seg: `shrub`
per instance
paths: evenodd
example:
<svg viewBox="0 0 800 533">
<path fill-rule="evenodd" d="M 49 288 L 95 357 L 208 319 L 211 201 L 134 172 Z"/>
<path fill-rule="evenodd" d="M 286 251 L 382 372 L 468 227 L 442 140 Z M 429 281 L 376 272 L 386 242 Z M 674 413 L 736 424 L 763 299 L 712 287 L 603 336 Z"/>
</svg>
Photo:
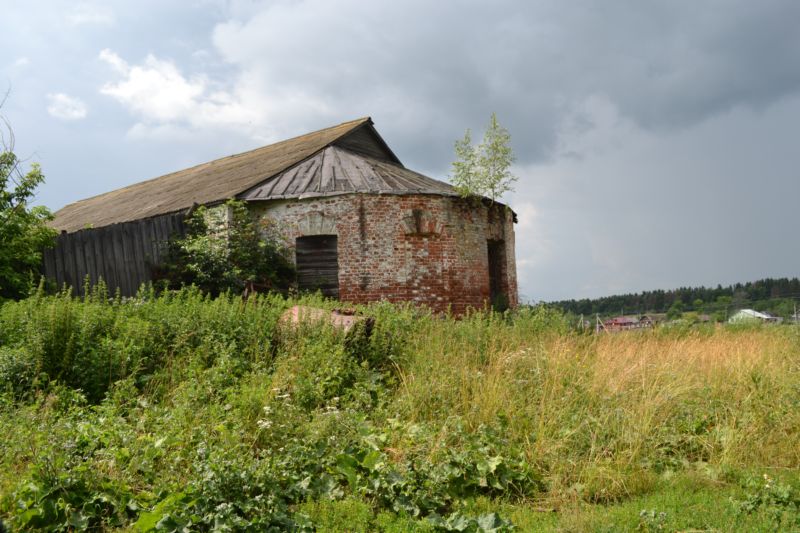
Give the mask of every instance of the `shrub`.
<svg viewBox="0 0 800 533">
<path fill-rule="evenodd" d="M 19 398 L 30 391 L 32 389 L 36 376 L 36 368 L 33 359 L 27 351 L 22 347 L 13 348 L 0 346 L 0 391 L 4 390 L 12 394 L 15 398 Z"/>
<path fill-rule="evenodd" d="M 294 279 L 294 267 L 288 251 L 288 246 L 274 221 L 267 219 L 256 220 L 248 209 L 245 202 L 230 200 L 222 206 L 210 208 L 199 206 L 187 220 L 187 233 L 185 237 L 169 241 L 167 259 L 157 272 L 155 278 L 168 288 L 177 288 L 187 285 L 195 285 L 207 293 L 215 295 L 229 291 L 240 293 L 245 290 L 286 290 Z"/>
</svg>

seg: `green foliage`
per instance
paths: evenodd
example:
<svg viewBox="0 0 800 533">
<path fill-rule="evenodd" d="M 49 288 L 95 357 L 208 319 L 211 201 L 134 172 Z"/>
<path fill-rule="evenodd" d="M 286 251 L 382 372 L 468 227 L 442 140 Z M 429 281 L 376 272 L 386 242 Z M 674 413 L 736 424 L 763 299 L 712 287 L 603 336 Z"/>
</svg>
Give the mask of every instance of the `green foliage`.
<svg viewBox="0 0 800 533">
<path fill-rule="evenodd" d="M 212 300 L 193 288 L 156 296 L 151 293 L 143 293 L 126 303 L 116 299 L 109 300 L 101 283 L 82 301 L 73 298 L 68 291 L 45 297 L 41 291 L 29 299 L 0 307 L 0 390 L 7 389 L 19 396 L 44 387 L 50 382 L 59 382 L 82 390 L 92 403 L 99 402 L 115 382 L 132 377 L 140 387 L 157 385 L 162 368 L 176 360 L 190 355 L 205 367 L 213 366 L 218 358 L 228 362 L 228 376 L 234 377 L 269 354 L 271 340 L 283 302 L 279 297 L 255 297 L 246 303 L 230 295 Z"/>
<path fill-rule="evenodd" d="M 35 361 L 24 347 L 10 347 L 0 346 L 0 386 L 5 388 L 4 392 L 10 393 L 16 398 L 20 398 L 30 391 L 33 387 L 36 376 L 36 368 Z"/>
<path fill-rule="evenodd" d="M 97 466 L 86 459 L 100 451 L 106 443 L 110 435 L 101 428 L 105 420 L 96 416 L 88 407 L 85 398 L 76 390 L 54 385 L 46 398 L 38 398 L 33 405 L 36 410 L 30 413 L 33 419 L 48 420 L 51 431 L 41 440 L 32 440 L 27 443 L 36 453 L 36 460 L 30 464 L 25 479 L 6 495 L 3 503 L 14 507 L 15 513 L 12 523 L 15 531 L 69 531 L 105 528 L 127 524 L 137 514 L 139 507 L 130 488 L 116 480 L 107 479 Z"/>
<path fill-rule="evenodd" d="M 36 466 L 30 476 L 30 481 L 13 494 L 12 498 L 18 509 L 14 524 L 22 530 L 79 531 L 125 525 L 135 516 L 139 508 L 129 489 L 111 482 L 102 482 L 89 468 L 85 463 L 50 464 L 43 462 Z"/>
<path fill-rule="evenodd" d="M 800 488 L 776 480 L 764 473 L 762 480 L 750 480 L 748 487 L 749 491 L 744 499 L 736 502 L 739 514 L 751 514 L 761 511 L 768 515 L 776 531 L 785 529 L 792 530 L 800 527 Z"/>
<path fill-rule="evenodd" d="M 211 208 L 203 206 L 197 207 L 187 221 L 187 236 L 170 242 L 167 262 L 160 267 L 156 277 L 169 287 L 176 288 L 185 285 L 195 285 L 207 293 L 216 295 L 228 291 L 240 293 L 244 290 L 285 290 L 293 280 L 294 271 L 287 247 L 275 222 L 266 218 L 256 220 L 249 211 L 245 202 L 230 200 L 223 205 Z"/>
<path fill-rule="evenodd" d="M 32 280 L 37 279 L 42 259 L 42 249 L 53 244 L 57 232 L 46 225 L 52 219 L 52 214 L 43 206 L 30 207 L 29 203 L 34 197 L 36 188 L 43 183 L 44 177 L 38 164 L 33 163 L 27 173 L 20 169 L 21 163 L 10 147 L 0 146 L 0 244 L 0 300 L 21 298 L 31 290 Z"/>
<path fill-rule="evenodd" d="M 667 319 L 673 320 L 679 318 L 682 314 L 684 310 L 684 304 L 680 299 L 676 299 L 670 307 L 667 312 Z"/>
<path fill-rule="evenodd" d="M 617 315 L 622 311 L 626 313 L 654 313 L 667 312 L 676 301 L 682 300 L 684 310 L 710 314 L 718 322 L 726 320 L 736 309 L 751 308 L 789 319 L 794 312 L 795 305 L 800 297 L 800 278 L 767 278 L 752 282 L 738 283 L 725 287 L 686 287 L 670 290 L 656 290 L 633 294 L 614 295 L 592 299 L 568 300 L 550 303 L 563 310 L 578 315 L 592 316 L 596 314 L 603 316 Z"/>
<path fill-rule="evenodd" d="M 313 296 L 288 301 L 279 296 L 209 298 L 193 287 L 157 295 L 147 291 L 131 299 L 109 299 L 101 286 L 82 299 L 40 293 L 0 307 L 0 435 L 0 517 L 13 531 L 478 531 L 539 530 L 600 531 L 749 530 L 791 526 L 798 515 L 795 482 L 739 487 L 749 470 L 780 464 L 785 479 L 797 473 L 797 338 L 787 329 L 587 336 L 570 333 L 561 314 L 547 306 L 504 313 L 477 313 L 455 321 L 411 306 L 369 305 L 358 310 L 376 321 L 371 336 L 354 339 L 322 322 L 292 328 L 279 323 L 279 316 L 293 303 L 328 308 L 334 304 Z"/>
<path fill-rule="evenodd" d="M 467 129 L 463 138 L 455 142 L 455 147 L 456 159 L 452 164 L 453 175 L 451 177 L 451 181 L 462 196 L 468 196 L 472 194 L 479 194 L 483 189 L 479 181 L 477 165 L 478 165 L 478 156 L 476 148 L 473 145 L 471 134 L 471 130 Z"/>
<path fill-rule="evenodd" d="M 492 113 L 489 124 L 484 135 L 482 142 L 475 147 L 472 142 L 470 129 L 466 131 L 464 138 L 455 142 L 456 161 L 452 165 L 452 171 L 451 182 L 463 197 L 477 196 L 484 196 L 496 202 L 505 192 L 513 191 L 513 183 L 518 180 L 509 169 L 515 160 L 510 143 L 510 133 L 498 123 L 496 115 Z"/>
</svg>

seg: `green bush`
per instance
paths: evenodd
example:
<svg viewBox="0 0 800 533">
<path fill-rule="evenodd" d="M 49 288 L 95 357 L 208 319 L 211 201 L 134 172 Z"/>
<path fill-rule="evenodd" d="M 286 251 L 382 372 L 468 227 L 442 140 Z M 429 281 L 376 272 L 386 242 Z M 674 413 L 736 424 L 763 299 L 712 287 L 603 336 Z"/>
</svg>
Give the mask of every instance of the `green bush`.
<svg viewBox="0 0 800 533">
<path fill-rule="evenodd" d="M 159 285 L 174 289 L 184 286 L 194 285 L 211 294 L 260 290 L 286 290 L 294 282 L 294 267 L 283 234 L 272 219 L 255 219 L 245 203 L 231 199 L 223 205 L 210 208 L 203 206 L 197 207 L 186 222 L 187 234 L 182 238 L 170 241 L 166 260 L 158 269 L 155 276 Z"/>
<path fill-rule="evenodd" d="M 192 287 L 157 296 L 150 292 L 141 292 L 137 297 L 126 300 L 106 298 L 103 287 L 99 287 L 83 300 L 73 298 L 68 291 L 47 297 L 41 292 L 30 299 L 5 305 L 0 310 L 0 344 L 6 350 L 24 351 L 28 359 L 25 365 L 32 366 L 34 374 L 82 390 L 93 404 L 99 402 L 116 381 L 133 376 L 141 387 L 156 378 L 155 386 L 161 380 L 170 378 L 164 375 L 164 368 L 174 370 L 176 361 L 189 359 L 206 367 L 213 366 L 217 357 L 225 357 L 229 368 L 240 367 L 232 376 L 259 361 L 270 359 L 274 330 L 285 303 L 280 296 L 255 296 L 246 302 L 235 296 L 225 295 L 212 299 Z"/>
<path fill-rule="evenodd" d="M 4 391 L 10 393 L 13 397 L 19 398 L 30 392 L 33 388 L 36 377 L 36 368 L 34 360 L 24 347 L 16 347 L 16 348 L 0 346 L 0 391 Z"/>
</svg>

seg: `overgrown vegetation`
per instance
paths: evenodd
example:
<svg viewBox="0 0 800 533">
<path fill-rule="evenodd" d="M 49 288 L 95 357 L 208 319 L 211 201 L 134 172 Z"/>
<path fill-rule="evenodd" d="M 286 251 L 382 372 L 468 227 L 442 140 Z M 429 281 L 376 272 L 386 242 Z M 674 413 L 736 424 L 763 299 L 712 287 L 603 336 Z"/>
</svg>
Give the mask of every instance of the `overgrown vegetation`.
<svg viewBox="0 0 800 533">
<path fill-rule="evenodd" d="M 585 531 L 768 530 L 797 528 L 798 524 L 800 400 L 799 334 L 794 328 L 742 328 L 701 331 L 651 331 L 617 335 L 586 336 L 569 331 L 560 314 L 541 308 L 505 314 L 476 314 L 461 320 L 437 317 L 416 308 L 378 304 L 360 310 L 376 319 L 372 336 L 344 335 L 321 323 L 293 329 L 278 325 L 283 310 L 297 303 L 328 307 L 334 304 L 316 299 L 286 300 L 278 296 L 208 298 L 194 288 L 161 295 L 145 292 L 130 300 L 110 299 L 101 286 L 83 299 L 39 294 L 0 306 L 0 474 L 0 516 L 13 530 L 238 531 L 502 531 L 511 529 Z"/>
<path fill-rule="evenodd" d="M 156 274 L 159 285 L 175 289 L 184 286 L 195 285 L 205 292 L 216 295 L 228 291 L 241 292 L 286 290 L 294 278 L 294 269 L 287 245 L 275 221 L 267 218 L 255 219 L 244 202 L 231 199 L 222 205 L 213 207 L 198 206 L 186 220 L 187 234 L 182 238 L 169 241 L 167 259 Z"/>
<path fill-rule="evenodd" d="M 45 224 L 53 218 L 48 209 L 42 206 L 30 206 L 37 188 L 45 180 L 39 164 L 34 163 L 26 170 L 23 162 L 14 152 L 14 137 L 9 127 L 8 133 L 0 132 L 0 300 L 18 298 L 26 295 L 35 285 L 42 259 L 42 249 L 54 242 L 56 232 Z M 0 127 L 5 124 L 0 115 Z"/>
</svg>

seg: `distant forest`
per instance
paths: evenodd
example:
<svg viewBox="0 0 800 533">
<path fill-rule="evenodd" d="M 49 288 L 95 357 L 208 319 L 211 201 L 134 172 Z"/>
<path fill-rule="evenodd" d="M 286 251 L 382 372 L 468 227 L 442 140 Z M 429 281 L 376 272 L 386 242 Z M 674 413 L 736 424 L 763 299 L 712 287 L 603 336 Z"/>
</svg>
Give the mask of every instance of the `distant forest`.
<svg viewBox="0 0 800 533">
<path fill-rule="evenodd" d="M 548 304 L 575 314 L 609 316 L 624 314 L 631 315 L 650 313 L 667 313 L 675 317 L 687 312 L 702 313 L 712 315 L 718 320 L 724 319 L 730 312 L 743 308 L 750 308 L 789 318 L 795 311 L 795 305 L 800 306 L 800 279 L 796 278 L 768 278 L 756 281 L 725 286 L 719 285 L 715 288 L 699 287 L 684 287 L 672 290 L 656 290 L 633 294 L 615 295 L 592 299 L 569 300 L 550 302 Z"/>
</svg>

